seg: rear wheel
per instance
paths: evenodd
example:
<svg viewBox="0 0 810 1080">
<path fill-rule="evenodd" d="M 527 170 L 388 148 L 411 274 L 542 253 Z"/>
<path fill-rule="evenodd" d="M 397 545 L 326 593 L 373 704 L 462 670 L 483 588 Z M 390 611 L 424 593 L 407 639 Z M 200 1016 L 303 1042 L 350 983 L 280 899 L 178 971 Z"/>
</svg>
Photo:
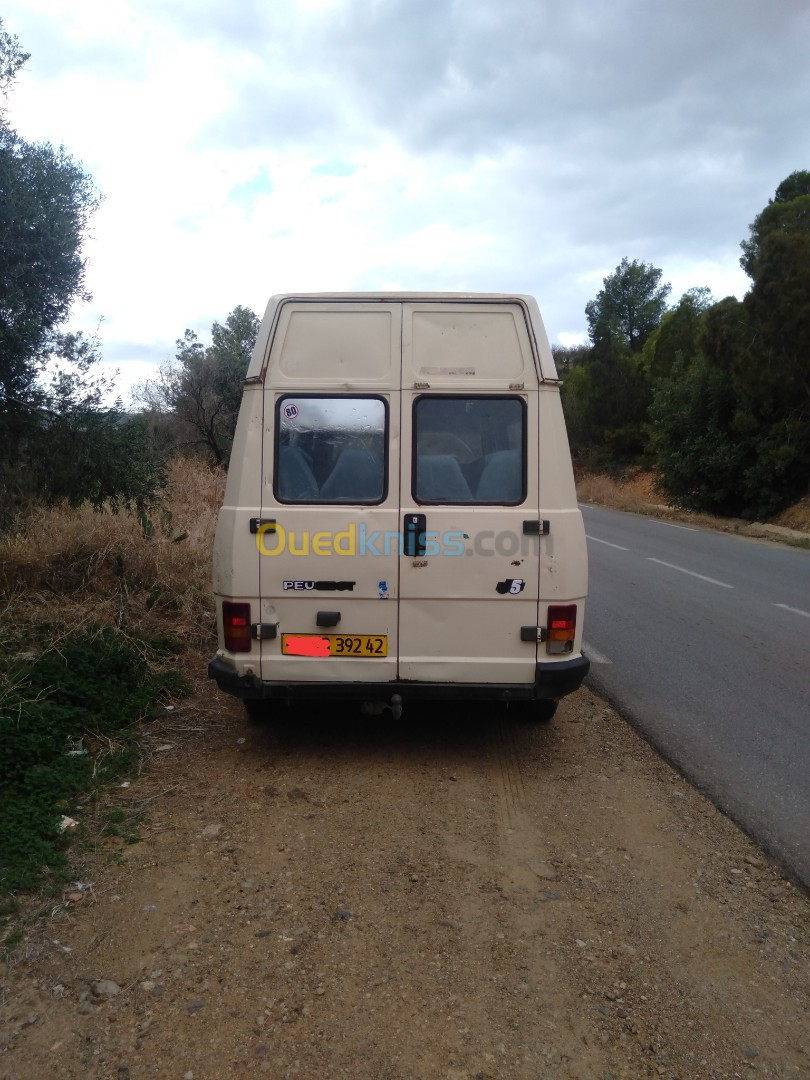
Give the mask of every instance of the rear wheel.
<svg viewBox="0 0 810 1080">
<path fill-rule="evenodd" d="M 558 703 L 556 700 L 541 700 L 533 703 L 534 715 L 533 719 L 538 722 L 548 723 L 555 714 Z"/>
<path fill-rule="evenodd" d="M 269 717 L 270 713 L 270 704 L 267 700 L 246 698 L 242 701 L 248 717 L 253 721 L 258 722 L 266 721 Z"/>
<path fill-rule="evenodd" d="M 541 723 L 549 723 L 555 714 L 558 702 L 554 700 L 538 700 L 536 701 L 524 701 L 511 703 L 509 708 L 515 717 L 524 722 Z"/>
</svg>

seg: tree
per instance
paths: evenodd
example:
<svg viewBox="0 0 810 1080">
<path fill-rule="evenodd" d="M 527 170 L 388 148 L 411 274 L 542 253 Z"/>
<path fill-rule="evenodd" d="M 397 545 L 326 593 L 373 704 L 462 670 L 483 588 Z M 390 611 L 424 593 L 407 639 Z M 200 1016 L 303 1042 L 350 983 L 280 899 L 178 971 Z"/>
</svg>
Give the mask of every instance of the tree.
<svg viewBox="0 0 810 1080">
<path fill-rule="evenodd" d="M 749 364 L 737 373 L 737 391 L 741 410 L 757 424 L 758 454 L 746 471 L 743 482 L 749 497 L 764 487 L 774 492 L 776 509 L 807 492 L 810 471 L 810 295 L 810 171 L 795 171 L 778 185 L 774 197 L 752 223 L 742 262 L 754 282 L 743 303 L 750 332 Z"/>
<path fill-rule="evenodd" d="M 753 349 L 758 361 L 746 375 L 746 387 L 755 390 L 764 417 L 776 418 L 801 409 L 810 418 L 810 248 L 810 232 L 799 226 L 791 233 L 778 232 L 765 237 L 760 246 L 757 262 L 757 279 L 744 301 L 747 318 L 752 329 Z"/>
<path fill-rule="evenodd" d="M 578 362 L 563 382 L 562 395 L 573 450 L 576 457 L 591 467 L 611 470 L 628 465 L 645 453 L 649 440 L 647 413 L 651 398 L 649 375 L 641 356 L 642 347 L 658 326 L 665 309 L 670 286 L 661 284 L 662 271 L 637 260 L 630 261 L 625 257 L 613 273 L 604 279 L 603 288 L 585 308 L 592 345 L 578 357 Z"/>
<path fill-rule="evenodd" d="M 165 460 L 151 451 L 144 418 L 125 412 L 119 398 L 112 406 L 104 404 L 113 389 L 112 379 L 98 373 L 100 343 L 97 337 L 89 338 L 79 332 L 60 335 L 58 363 L 44 387 L 45 408 L 41 413 L 34 446 L 47 451 L 32 454 L 31 470 L 37 489 L 51 501 L 64 499 L 75 505 L 86 501 L 99 510 L 105 503 L 114 508 L 130 505 L 141 509 L 154 498 L 166 479 Z"/>
<path fill-rule="evenodd" d="M 669 284 L 660 285 L 662 271 L 636 259 L 631 262 L 625 257 L 613 273 L 604 279 L 603 288 L 585 308 L 591 339 L 595 345 L 610 339 L 621 343 L 634 353 L 640 352 L 651 333 L 657 328 L 666 309 L 666 299 L 672 289 Z"/>
<path fill-rule="evenodd" d="M 149 408 L 158 413 L 172 413 L 188 427 L 192 443 L 206 447 L 215 464 L 227 464 L 242 396 L 242 386 L 259 327 L 259 320 L 251 310 L 238 305 L 228 316 L 223 326 L 215 322 L 212 327 L 212 344 L 206 348 L 193 331 L 186 329 L 183 338 L 178 340 L 175 360 L 163 365 L 157 378 L 141 384 L 136 391 L 136 397 Z"/>
<path fill-rule="evenodd" d="M 0 421 L 8 420 L 34 392 L 34 383 L 53 343 L 50 335 L 67 317 L 74 301 L 83 296 L 85 268 L 82 247 L 89 217 L 99 202 L 92 181 L 62 147 L 57 151 L 50 144 L 29 144 L 0 122 L 0 234 L 4 238 L 0 250 Z"/>
<path fill-rule="evenodd" d="M 10 128 L 0 113 L 0 346 L 0 438 L 7 447 L 30 419 L 30 411 L 41 399 L 36 380 L 56 342 L 54 331 L 67 316 L 74 301 L 84 295 L 84 261 L 81 250 L 90 216 L 99 202 L 92 180 L 62 147 L 27 142 Z M 0 90 L 5 94 L 28 55 L 22 51 L 16 38 L 6 32 L 0 23 Z"/>
<path fill-rule="evenodd" d="M 698 350 L 697 340 L 703 312 L 711 305 L 710 289 L 704 287 L 696 287 L 686 291 L 674 308 L 664 314 L 658 327 L 645 342 L 642 351 L 642 360 L 645 371 L 651 382 L 655 383 L 669 376 L 679 358 L 687 361 L 696 355 Z"/>
<path fill-rule="evenodd" d="M 83 501 L 88 498 L 97 507 L 106 501 L 142 504 L 154 496 L 162 478 L 162 465 L 147 449 L 146 433 L 116 406 L 109 408 L 103 402 L 111 387 L 92 373 L 99 358 L 98 340 L 59 332 L 75 301 L 84 297 L 85 265 L 82 249 L 89 220 L 100 199 L 91 178 L 63 147 L 25 141 L 6 123 L 4 110 L 0 110 L 0 399 L 0 441 L 4 449 L 0 469 L 0 528 L 7 526 L 23 506 L 35 499 Z M 28 56 L 0 22 L 0 91 L 4 96 Z"/>
<path fill-rule="evenodd" d="M 690 364 L 679 358 L 670 376 L 657 386 L 650 412 L 654 431 L 654 443 L 661 483 L 674 503 L 688 509 L 709 511 L 719 514 L 736 514 L 740 512 L 739 480 L 746 449 L 732 429 L 736 403 L 729 373 L 706 364 L 702 359 Z"/>
<path fill-rule="evenodd" d="M 591 351 L 591 345 L 583 344 L 567 346 L 559 344 L 553 344 L 551 349 L 558 375 L 564 380 L 575 368 L 587 362 Z"/>
<path fill-rule="evenodd" d="M 19 70 L 30 57 L 30 54 L 24 53 L 16 36 L 9 34 L 4 28 L 3 21 L 0 17 L 0 93 L 5 95 L 9 87 L 13 82 Z"/>
<path fill-rule="evenodd" d="M 740 244 L 744 253 L 740 261 L 742 267 L 755 283 L 760 276 L 763 247 L 767 240 L 776 236 L 795 238 L 802 235 L 810 237 L 810 171 L 794 171 L 777 187 L 774 197 L 752 223 L 749 230 L 749 238 Z"/>
<path fill-rule="evenodd" d="M 810 354 L 810 172 L 795 172 L 779 185 L 774 197 L 751 225 L 742 260 L 754 283 L 742 302 L 730 297 L 708 308 L 699 318 L 694 355 L 675 361 L 670 376 L 659 383 L 651 412 L 663 485 L 674 499 L 693 508 L 760 519 L 768 517 L 807 491 L 810 472 L 810 376 L 806 359 Z"/>
</svg>

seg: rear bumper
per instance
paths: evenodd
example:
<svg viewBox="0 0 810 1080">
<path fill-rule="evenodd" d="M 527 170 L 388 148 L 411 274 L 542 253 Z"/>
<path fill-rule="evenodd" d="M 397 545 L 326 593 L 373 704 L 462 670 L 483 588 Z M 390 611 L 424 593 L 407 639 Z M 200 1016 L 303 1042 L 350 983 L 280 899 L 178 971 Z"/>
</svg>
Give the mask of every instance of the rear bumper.
<svg viewBox="0 0 810 1080">
<path fill-rule="evenodd" d="M 556 700 L 578 689 L 590 669 L 590 661 L 583 655 L 569 660 L 536 666 L 535 684 L 451 683 L 429 683 L 404 681 L 376 682 L 263 682 L 256 676 L 238 676 L 235 670 L 221 657 L 213 657 L 208 666 L 208 675 L 215 680 L 222 691 L 243 699 L 266 700 L 278 699 L 289 700 L 389 700 L 394 695 L 399 695 L 403 701 L 430 700 L 490 700 L 495 701 Z"/>
</svg>

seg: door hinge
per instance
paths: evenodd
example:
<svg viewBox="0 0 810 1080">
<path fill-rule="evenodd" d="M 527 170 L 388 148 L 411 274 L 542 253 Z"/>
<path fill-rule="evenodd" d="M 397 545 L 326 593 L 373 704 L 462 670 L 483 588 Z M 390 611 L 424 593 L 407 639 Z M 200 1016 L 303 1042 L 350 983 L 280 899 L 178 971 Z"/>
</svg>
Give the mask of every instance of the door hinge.
<svg viewBox="0 0 810 1080">
<path fill-rule="evenodd" d="M 538 520 L 523 520 L 523 534 L 528 535 L 549 535 L 550 531 L 550 521 L 546 519 Z"/>
<path fill-rule="evenodd" d="M 275 533 L 276 519 L 252 518 L 250 520 L 250 530 L 251 534 L 257 534 L 262 528 L 266 532 Z"/>
<path fill-rule="evenodd" d="M 547 632 L 545 627 L 539 626 L 523 626 L 520 630 L 520 635 L 521 641 L 542 643 L 546 641 Z"/>
<path fill-rule="evenodd" d="M 278 627 L 278 623 L 272 624 L 257 623 L 252 625 L 251 629 L 252 633 L 252 637 L 256 640 L 271 640 L 277 638 Z"/>
</svg>

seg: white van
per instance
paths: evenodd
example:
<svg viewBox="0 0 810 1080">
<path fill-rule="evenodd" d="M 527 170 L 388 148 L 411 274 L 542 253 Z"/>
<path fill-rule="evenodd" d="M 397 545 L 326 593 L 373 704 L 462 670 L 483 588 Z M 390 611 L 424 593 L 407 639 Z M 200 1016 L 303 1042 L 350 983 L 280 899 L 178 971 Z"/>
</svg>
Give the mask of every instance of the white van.
<svg viewBox="0 0 810 1080">
<path fill-rule="evenodd" d="M 444 698 L 520 702 L 536 718 L 550 718 L 558 698 L 578 689 L 590 666 L 581 649 L 588 566 L 583 522 L 577 504 L 557 374 L 536 301 L 527 295 L 397 294 L 314 294 L 273 296 L 268 305 L 248 370 L 215 542 L 213 575 L 220 643 L 208 670 L 221 689 L 243 699 L 250 712 L 269 699 L 356 699 L 375 712 L 387 705 L 398 718 L 405 702 Z"/>
</svg>

